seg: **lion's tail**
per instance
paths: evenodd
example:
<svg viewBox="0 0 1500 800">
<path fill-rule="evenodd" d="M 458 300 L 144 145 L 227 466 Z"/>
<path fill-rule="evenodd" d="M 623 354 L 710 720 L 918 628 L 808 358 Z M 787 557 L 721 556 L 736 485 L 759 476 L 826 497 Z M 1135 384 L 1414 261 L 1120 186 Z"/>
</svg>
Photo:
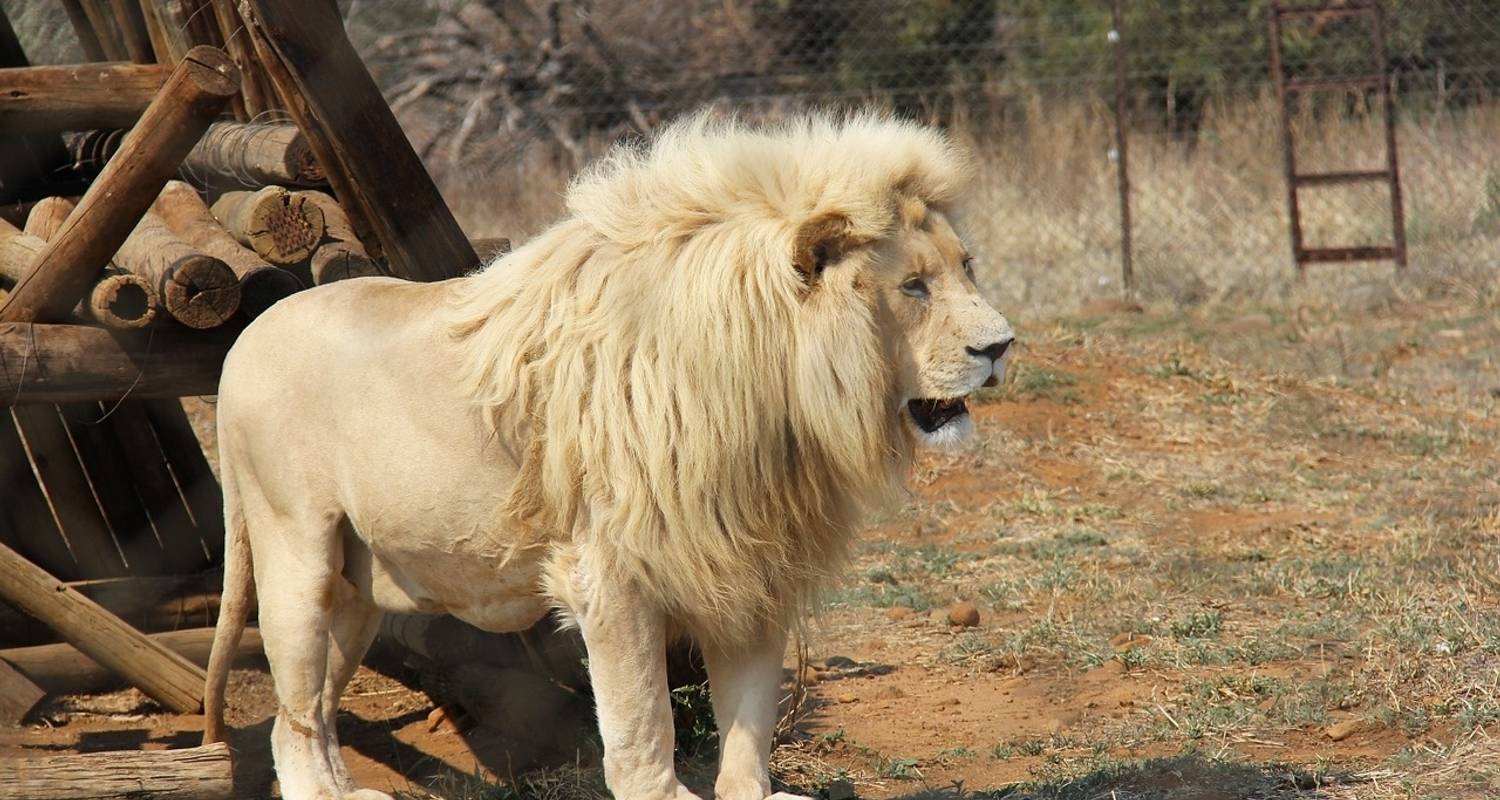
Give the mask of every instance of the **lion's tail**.
<svg viewBox="0 0 1500 800">
<path fill-rule="evenodd" d="M 224 475 L 225 544 L 224 582 L 218 618 L 206 673 L 204 696 L 204 724 L 203 745 L 224 741 L 224 695 L 231 666 L 234 662 L 247 619 L 253 591 L 252 557 L 247 528 L 230 475 Z"/>
</svg>

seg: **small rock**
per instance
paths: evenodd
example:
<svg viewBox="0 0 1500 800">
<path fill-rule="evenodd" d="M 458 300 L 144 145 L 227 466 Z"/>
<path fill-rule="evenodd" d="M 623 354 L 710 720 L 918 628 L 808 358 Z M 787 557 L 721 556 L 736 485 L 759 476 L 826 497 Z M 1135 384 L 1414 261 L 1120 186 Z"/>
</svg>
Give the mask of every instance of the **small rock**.
<svg viewBox="0 0 1500 800">
<path fill-rule="evenodd" d="M 857 702 L 858 697 L 851 693 L 841 693 L 836 698 L 837 702 L 845 704 Z"/>
<path fill-rule="evenodd" d="M 439 728 L 446 727 L 451 732 L 458 732 L 458 726 L 455 720 L 461 713 L 454 707 L 447 705 L 442 705 L 433 709 L 426 717 L 428 733 L 436 732 Z"/>
<path fill-rule="evenodd" d="M 828 784 L 826 788 L 827 800 L 853 800 L 858 797 L 854 785 L 850 781 L 843 779 L 836 779 Z"/>
<path fill-rule="evenodd" d="M 961 703 L 958 698 L 954 696 L 950 696 L 937 701 L 936 705 L 939 707 L 957 706 Z"/>
<path fill-rule="evenodd" d="M 915 612 L 910 608 L 902 606 L 896 606 L 886 609 L 885 615 L 892 621 L 901 621 L 909 619 L 914 616 Z"/>
<path fill-rule="evenodd" d="M 859 663 L 851 658 L 840 656 L 830 656 L 823 660 L 826 669 L 844 669 L 858 667 Z"/>
<path fill-rule="evenodd" d="M 809 686 L 818 684 L 821 679 L 820 673 L 810 665 L 803 667 L 800 676 L 800 680 L 803 685 Z"/>
<path fill-rule="evenodd" d="M 900 699 L 906 697 L 906 693 L 898 686 L 888 686 L 877 690 L 872 696 L 876 699 Z"/>
<path fill-rule="evenodd" d="M 1324 731 L 1330 740 L 1337 742 L 1345 740 L 1365 729 L 1365 720 L 1356 717 L 1344 720 L 1328 727 Z"/>
<path fill-rule="evenodd" d="M 980 613 L 975 604 L 969 601 L 961 601 L 951 606 L 947 614 L 947 620 L 950 625 L 958 627 L 976 627 L 980 622 Z"/>
</svg>

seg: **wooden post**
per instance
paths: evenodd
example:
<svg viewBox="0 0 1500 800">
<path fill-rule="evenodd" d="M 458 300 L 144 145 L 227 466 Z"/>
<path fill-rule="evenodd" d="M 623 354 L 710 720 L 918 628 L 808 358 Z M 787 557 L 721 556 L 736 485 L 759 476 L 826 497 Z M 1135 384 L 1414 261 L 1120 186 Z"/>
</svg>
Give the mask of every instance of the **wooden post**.
<svg viewBox="0 0 1500 800">
<path fill-rule="evenodd" d="M 222 194 L 212 205 L 212 214 L 233 237 L 271 263 L 282 265 L 296 264 L 308 258 L 325 234 L 325 216 L 316 204 L 308 203 L 301 193 L 294 194 L 279 186 L 268 186 L 254 192 L 239 191 Z"/>
<path fill-rule="evenodd" d="M 142 12 L 142 7 L 138 0 L 111 0 L 115 20 L 119 27 L 123 45 L 131 61 L 140 64 L 154 63 L 155 61 L 148 32 Z"/>
<path fill-rule="evenodd" d="M 117 672 L 165 707 L 180 713 L 194 713 L 200 710 L 205 673 L 181 656 L 137 631 L 107 611 L 29 562 L 8 547 L 0 546 L 0 597 L 57 630 L 63 637 L 99 663 Z"/>
<path fill-rule="evenodd" d="M 267 185 L 278 185 L 314 187 L 326 185 L 326 175 L 314 157 L 305 137 L 294 124 L 246 124 L 234 122 L 217 122 L 210 125 L 203 137 L 183 161 L 183 169 L 202 183 L 210 185 L 258 188 Z M 118 130 L 96 129 L 77 133 L 66 134 L 67 152 L 77 170 L 86 173 L 100 170 L 118 149 L 123 132 Z"/>
<path fill-rule="evenodd" d="M 263 64 L 275 80 L 278 72 L 290 79 L 296 94 L 306 103 L 309 114 L 289 109 L 312 143 L 338 197 L 372 227 L 392 274 L 412 280 L 440 280 L 465 274 L 478 265 L 478 259 L 348 39 L 334 3 L 295 0 L 241 0 L 241 13 L 262 55 Z M 319 150 L 319 137 L 330 152 Z"/>
<path fill-rule="evenodd" d="M 143 278 L 129 273 L 112 273 L 102 277 L 90 291 L 83 304 L 83 316 L 107 327 L 123 330 L 144 329 L 156 319 L 160 305 L 159 293 Z M 27 219 L 25 231 L 33 240 L 29 248 L 34 248 L 21 268 L 11 275 L 12 268 L 0 263 L 0 272 L 14 280 L 18 280 L 72 211 L 74 204 L 65 198 L 44 198 L 33 206 Z M 4 261 L 4 226 L 0 224 L 0 261 Z"/>
<path fill-rule="evenodd" d="M 80 0 L 81 12 L 91 33 L 102 47 L 102 56 L 99 60 L 122 61 L 129 59 L 129 53 L 117 28 L 109 4 L 111 0 Z"/>
<path fill-rule="evenodd" d="M 41 256 L 0 307 L 0 321 L 55 321 L 64 319 L 132 229 L 215 115 L 237 90 L 237 73 L 224 52 L 210 48 L 196 48 L 177 66 L 122 145 L 120 151 L 90 187 L 75 210 Z"/>
<path fill-rule="evenodd" d="M 153 212 L 161 218 L 176 235 L 195 248 L 228 264 L 239 278 L 242 297 L 241 307 L 247 317 L 256 317 L 276 302 L 302 289 L 302 281 L 289 271 L 273 266 L 242 246 L 215 220 L 208 207 L 193 188 L 180 181 L 170 181 L 153 206 Z"/>
<path fill-rule="evenodd" d="M 111 691 L 120 687 L 120 677 L 105 669 L 71 645 L 63 643 L 0 650 L 0 666 L 8 664 L 45 693 L 57 695 Z M 211 651 L 214 629 L 208 626 L 153 634 L 149 637 L 201 667 L 206 665 Z M 262 642 L 257 628 L 251 627 L 245 630 L 236 654 L 236 661 L 244 662 L 262 654 Z M 4 704 L 4 697 L 0 695 L 0 704 Z"/>
<path fill-rule="evenodd" d="M 379 267 L 367 253 L 355 234 L 347 216 L 337 201 L 322 192 L 309 191 L 296 193 L 308 203 L 321 209 L 326 223 L 326 241 L 318 247 L 309 260 L 310 272 L 314 284 L 319 285 L 343 279 L 383 274 Z"/>
<path fill-rule="evenodd" d="M 206 555 L 200 553 L 198 561 L 189 567 L 191 573 L 139 577 L 135 576 L 97 580 L 70 580 L 67 584 L 137 629 L 149 633 L 166 632 L 188 628 L 212 627 L 217 619 L 223 580 L 222 569 L 205 569 Z M 52 629 L 0 602 L 0 643 L 7 647 L 33 646 L 59 642 L 59 638 Z M 28 531 L 27 544 L 39 540 Z M 121 407 L 137 405 L 125 402 Z"/>
<path fill-rule="evenodd" d="M 255 58 L 253 49 L 235 6 L 235 0 L 211 0 L 213 13 L 224 46 L 241 73 L 243 108 L 235 113 L 240 122 L 250 121 L 276 105 L 272 96 L 275 92 L 266 83 Z"/>
<path fill-rule="evenodd" d="M 236 331 L 204 333 L 177 333 L 166 330 L 115 334 L 103 329 L 74 325 L 45 325 L 0 322 L 0 403 L 19 404 L 117 400 L 128 395 L 133 398 L 170 398 L 216 394 L 222 362 Z"/>
<path fill-rule="evenodd" d="M 142 115 L 171 73 L 171 69 L 159 64 L 96 63 L 78 65 L 22 67 L 0 69 L 0 85 L 6 88 L 0 95 L 0 128 L 9 132 L 30 133 L 97 128 L 128 128 Z"/>
<path fill-rule="evenodd" d="M 61 0 L 63 6 L 86 58 L 90 61 L 106 61 L 109 57 L 105 52 L 101 41 L 91 25 L 86 12 L 80 0 Z"/>
<path fill-rule="evenodd" d="M 111 751 L 77 754 L 30 755 L 25 758 L 0 761 L 0 800 L 232 800 L 234 793 L 230 750 L 224 742 L 187 749 Z"/>
<path fill-rule="evenodd" d="M 145 278 L 157 288 L 167 313 L 183 325 L 200 330 L 216 327 L 230 319 L 240 307 L 240 289 L 237 274 L 223 261 L 196 250 L 176 236 L 160 217 L 148 210 L 115 254 L 114 262 L 124 269 Z"/>
</svg>

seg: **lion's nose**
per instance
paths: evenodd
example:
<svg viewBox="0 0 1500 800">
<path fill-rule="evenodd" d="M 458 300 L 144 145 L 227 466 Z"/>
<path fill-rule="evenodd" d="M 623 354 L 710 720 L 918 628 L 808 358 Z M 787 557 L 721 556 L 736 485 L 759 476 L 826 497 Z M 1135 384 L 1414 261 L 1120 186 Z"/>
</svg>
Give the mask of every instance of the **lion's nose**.
<svg viewBox="0 0 1500 800">
<path fill-rule="evenodd" d="M 981 347 L 966 346 L 967 352 L 976 357 L 986 357 L 993 361 L 998 361 L 1005 353 L 1014 341 L 1014 335 Z"/>
</svg>

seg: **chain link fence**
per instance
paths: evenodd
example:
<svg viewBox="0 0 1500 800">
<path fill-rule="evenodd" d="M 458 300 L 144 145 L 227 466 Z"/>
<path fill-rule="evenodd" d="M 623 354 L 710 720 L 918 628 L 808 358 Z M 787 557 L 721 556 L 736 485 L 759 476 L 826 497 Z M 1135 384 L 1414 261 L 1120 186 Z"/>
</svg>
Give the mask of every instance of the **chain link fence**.
<svg viewBox="0 0 1500 800">
<path fill-rule="evenodd" d="M 1187 304 L 1213 300 L 1270 301 L 1297 291 L 1289 240 L 1281 114 L 1269 63 L 1268 4 L 1265 0 L 1119 0 L 1122 23 L 1116 31 L 1110 0 L 647 0 L 409 0 L 403 3 L 355 1 L 348 6 L 351 28 L 420 150 L 444 180 L 466 220 L 495 234 L 525 235 L 555 213 L 567 175 L 615 140 L 648 132 L 676 115 L 709 103 L 750 116 L 774 116 L 810 106 L 879 106 L 945 126 L 982 156 L 968 228 L 987 258 L 996 299 L 1049 312 L 1120 291 L 1122 257 L 1116 110 L 1124 111 L 1137 290 L 1141 298 Z M 1461 290 L 1490 284 L 1500 223 L 1500 0 L 1386 0 L 1386 68 L 1393 80 L 1412 272 Z M 1383 110 L 1375 91 L 1364 88 L 1299 93 L 1291 104 L 1292 137 L 1302 172 L 1383 169 L 1386 154 Z M 1327 78 L 1377 72 L 1368 15 L 1340 13 L 1352 0 L 1286 22 L 1282 39 L 1286 75 Z M 1387 185 L 1370 182 L 1301 191 L 1303 225 L 1308 246 L 1386 245 L 1392 238 Z M 1387 265 L 1311 265 L 1312 284 L 1389 283 Z M 1122 109 L 1116 109 L 1117 65 L 1125 81 Z"/>
</svg>

